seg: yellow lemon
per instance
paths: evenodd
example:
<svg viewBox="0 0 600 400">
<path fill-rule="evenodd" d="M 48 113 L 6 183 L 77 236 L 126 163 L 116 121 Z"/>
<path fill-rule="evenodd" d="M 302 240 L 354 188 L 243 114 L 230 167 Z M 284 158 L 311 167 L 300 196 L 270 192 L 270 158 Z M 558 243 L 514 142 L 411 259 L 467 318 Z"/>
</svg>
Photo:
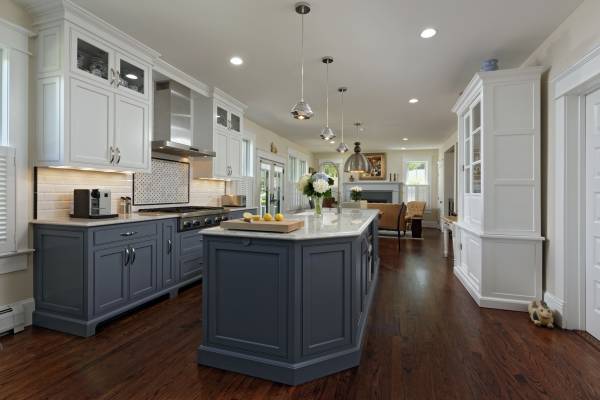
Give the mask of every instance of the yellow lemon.
<svg viewBox="0 0 600 400">
<path fill-rule="evenodd" d="M 244 212 L 243 214 L 243 218 L 246 219 L 252 219 L 253 215 L 253 214 L 248 212 Z"/>
<path fill-rule="evenodd" d="M 269 213 L 265 213 L 263 216 L 264 221 L 271 221 L 273 220 L 273 216 Z"/>
<path fill-rule="evenodd" d="M 278 221 L 283 221 L 284 219 L 284 215 L 280 213 L 277 213 L 275 216 L 275 220 Z"/>
<path fill-rule="evenodd" d="M 262 218 L 258 215 L 253 215 L 252 218 L 253 221 L 260 221 L 261 219 Z"/>
</svg>

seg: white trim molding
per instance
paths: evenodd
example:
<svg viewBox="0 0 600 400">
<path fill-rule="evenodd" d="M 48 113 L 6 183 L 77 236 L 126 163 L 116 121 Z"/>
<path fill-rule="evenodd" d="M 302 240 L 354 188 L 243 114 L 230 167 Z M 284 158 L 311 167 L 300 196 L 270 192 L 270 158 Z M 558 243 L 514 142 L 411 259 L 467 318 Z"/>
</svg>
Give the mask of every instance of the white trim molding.
<svg viewBox="0 0 600 400">
<path fill-rule="evenodd" d="M 567 329 L 585 329 L 585 157 L 585 96 L 600 88 L 600 45 L 579 61 L 551 81 L 554 87 L 554 104 L 556 128 L 555 137 L 555 167 L 554 186 L 555 208 L 554 212 L 555 230 L 554 237 L 550 239 L 553 246 L 555 286 L 550 298 L 557 304 L 562 304 L 561 321 L 559 325 Z"/>
<path fill-rule="evenodd" d="M 15 334 L 24 330 L 25 327 L 32 324 L 32 314 L 35 309 L 34 298 L 29 298 L 17 302 L 2 306 L 0 306 L 0 334 L 11 331 Z"/>
<path fill-rule="evenodd" d="M 562 326 L 562 320 L 565 308 L 565 304 L 563 300 L 557 297 L 551 293 L 546 291 L 543 296 L 544 300 L 550 309 L 554 311 L 555 324 Z"/>
</svg>

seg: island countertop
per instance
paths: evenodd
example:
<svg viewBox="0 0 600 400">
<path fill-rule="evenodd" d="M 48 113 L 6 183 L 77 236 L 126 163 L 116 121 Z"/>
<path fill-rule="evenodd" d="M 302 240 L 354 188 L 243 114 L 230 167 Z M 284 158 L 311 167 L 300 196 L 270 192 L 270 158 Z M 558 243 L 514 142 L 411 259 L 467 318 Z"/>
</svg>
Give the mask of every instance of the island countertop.
<svg viewBox="0 0 600 400">
<path fill-rule="evenodd" d="M 304 227 L 298 230 L 288 233 L 275 233 L 224 229 L 220 227 L 209 228 L 202 231 L 202 235 L 212 235 L 221 236 L 287 240 L 305 240 L 329 238 L 342 237 L 350 237 L 360 235 L 378 215 L 378 211 L 369 209 L 343 209 L 341 215 L 334 211 L 324 210 L 322 217 L 315 217 L 313 211 L 307 211 L 296 214 L 286 214 L 285 217 L 290 220 L 295 220 L 300 219 L 304 221 Z"/>
</svg>

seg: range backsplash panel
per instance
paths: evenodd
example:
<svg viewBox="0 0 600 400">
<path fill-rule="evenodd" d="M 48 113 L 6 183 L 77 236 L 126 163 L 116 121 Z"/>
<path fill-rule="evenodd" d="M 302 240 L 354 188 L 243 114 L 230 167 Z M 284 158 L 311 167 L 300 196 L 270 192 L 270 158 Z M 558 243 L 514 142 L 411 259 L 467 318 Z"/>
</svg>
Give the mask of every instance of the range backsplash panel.
<svg viewBox="0 0 600 400">
<path fill-rule="evenodd" d="M 133 180 L 133 204 L 136 205 L 183 204 L 189 202 L 190 190 L 190 164 L 182 162 L 153 158 L 152 161 L 152 172 L 148 173 L 135 173 Z"/>
</svg>

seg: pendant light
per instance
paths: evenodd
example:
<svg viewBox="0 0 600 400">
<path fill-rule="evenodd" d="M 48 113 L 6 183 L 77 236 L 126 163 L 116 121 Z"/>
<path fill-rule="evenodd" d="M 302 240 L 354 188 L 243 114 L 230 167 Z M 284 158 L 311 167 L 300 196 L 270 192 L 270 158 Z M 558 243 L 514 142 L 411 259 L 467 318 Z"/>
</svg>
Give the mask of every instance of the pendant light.
<svg viewBox="0 0 600 400">
<path fill-rule="evenodd" d="M 346 161 L 344 165 L 344 171 L 352 173 L 369 173 L 371 170 L 371 165 L 367 158 L 361 153 L 360 143 L 358 140 L 360 126 L 363 125 L 359 122 L 355 122 L 354 124 L 356 128 L 356 140 L 355 144 L 354 153 Z"/>
<path fill-rule="evenodd" d="M 328 72 L 329 66 L 333 61 L 332 57 L 327 56 L 322 58 L 322 62 L 326 65 L 326 125 L 322 130 L 320 136 L 322 140 L 329 141 L 336 137 L 335 133 L 329 126 L 329 93 L 328 76 L 329 76 Z"/>
<path fill-rule="evenodd" d="M 347 87 L 341 87 L 337 89 L 340 94 L 341 98 L 341 141 L 337 148 L 336 149 L 337 152 L 341 153 L 345 153 L 349 150 L 347 145 L 344 142 L 344 107 L 343 109 L 344 104 L 343 101 L 344 93 L 348 90 Z"/>
<path fill-rule="evenodd" d="M 304 120 L 309 119 L 313 116 L 313 112 L 309 104 L 304 101 L 304 16 L 311 11 L 310 4 L 305 2 L 300 2 L 295 4 L 295 12 L 301 15 L 301 85 L 301 96 L 300 101 L 295 104 L 291 110 L 291 114 L 295 119 Z"/>
</svg>

